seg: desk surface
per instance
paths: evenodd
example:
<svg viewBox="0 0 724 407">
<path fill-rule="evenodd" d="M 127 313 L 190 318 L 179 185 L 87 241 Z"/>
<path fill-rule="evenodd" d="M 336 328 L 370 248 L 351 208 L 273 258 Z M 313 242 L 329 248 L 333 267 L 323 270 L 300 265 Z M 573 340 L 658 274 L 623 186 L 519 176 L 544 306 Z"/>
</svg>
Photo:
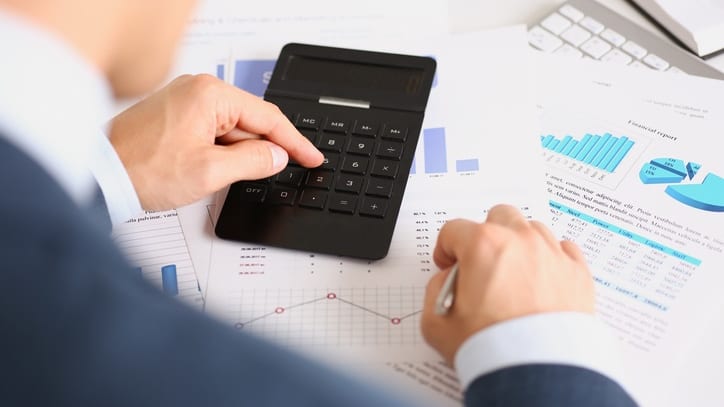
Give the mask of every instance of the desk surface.
<svg viewBox="0 0 724 407">
<path fill-rule="evenodd" d="M 450 12 L 451 24 L 454 31 L 468 31 L 514 24 L 528 24 L 534 22 L 547 15 L 559 5 L 565 2 L 562 0 L 450 0 Z M 598 1 L 665 39 L 671 41 L 652 23 L 625 0 L 598 0 Z M 707 60 L 708 63 L 724 71 L 724 54 Z"/>
<path fill-rule="evenodd" d="M 456 31 L 468 31 L 514 24 L 528 24 L 541 19 L 565 0 L 450 0 L 450 14 L 452 29 Z M 722 327 L 714 327 L 715 331 L 705 335 L 698 347 L 702 351 L 683 363 L 682 369 L 691 373 L 687 382 L 679 384 L 677 390 L 672 393 L 669 401 L 671 406 L 688 405 L 724 405 L 724 392 L 720 391 L 721 366 L 724 366 L 724 356 L 721 351 L 711 355 L 711 349 L 720 349 L 723 336 Z M 659 29 L 625 0 L 596 0 L 607 6 L 663 38 L 671 42 Z M 710 64 L 724 72 L 724 54 L 706 60 Z"/>
</svg>

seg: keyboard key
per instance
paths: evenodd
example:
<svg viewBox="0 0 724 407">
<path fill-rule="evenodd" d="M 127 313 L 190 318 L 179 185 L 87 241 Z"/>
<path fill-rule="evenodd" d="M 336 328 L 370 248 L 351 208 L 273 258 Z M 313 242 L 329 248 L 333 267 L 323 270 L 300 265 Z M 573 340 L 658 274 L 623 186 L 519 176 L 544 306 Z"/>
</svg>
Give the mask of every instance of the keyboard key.
<svg viewBox="0 0 724 407">
<path fill-rule="evenodd" d="M 560 35 L 566 29 L 572 25 L 571 21 L 562 16 L 558 13 L 554 12 L 542 21 L 541 25 L 549 31 L 556 35 Z"/>
<path fill-rule="evenodd" d="M 315 116 L 305 115 L 300 115 L 297 120 L 296 127 L 302 128 L 306 128 L 315 130 L 319 129 L 320 122 L 319 118 Z"/>
<path fill-rule="evenodd" d="M 348 147 L 347 152 L 351 154 L 355 154 L 367 156 L 370 156 L 373 150 L 374 146 L 374 141 L 366 138 L 352 138 Z"/>
<path fill-rule="evenodd" d="M 637 59 L 643 58 L 648 52 L 646 49 L 634 42 L 629 40 L 621 47 L 622 49 Z"/>
<path fill-rule="evenodd" d="M 385 158 L 400 159 L 402 155 L 403 151 L 403 144 L 394 142 L 383 141 L 379 145 L 377 152 L 377 156 L 383 157 Z"/>
<path fill-rule="evenodd" d="M 323 133 L 317 145 L 320 149 L 329 151 L 340 152 L 342 151 L 345 141 L 345 135 Z"/>
<path fill-rule="evenodd" d="M 591 33 L 577 25 L 573 25 L 568 29 L 561 34 L 561 38 L 562 38 L 571 44 L 576 47 L 580 46 L 580 45 L 591 37 Z"/>
<path fill-rule="evenodd" d="M 607 28 L 599 35 L 604 39 L 613 44 L 614 46 L 619 47 L 626 41 L 626 38 L 621 35 L 615 31 Z"/>
<path fill-rule="evenodd" d="M 332 211 L 341 213 L 354 214 L 356 207 L 358 198 L 356 197 L 344 194 L 337 195 L 333 195 L 330 199 L 329 204 L 329 210 Z"/>
<path fill-rule="evenodd" d="M 375 198 L 365 197 L 362 202 L 359 213 L 362 215 L 383 218 L 385 215 L 387 210 L 388 204 L 387 200 L 379 198 Z"/>
<path fill-rule="evenodd" d="M 317 136 L 317 132 L 316 131 L 304 130 L 300 130 L 300 133 L 311 142 L 314 144 L 316 141 Z"/>
<path fill-rule="evenodd" d="M 601 61 L 606 62 L 622 65 L 627 65 L 632 62 L 632 57 L 627 54 L 626 53 L 614 48 L 609 52 L 601 58 Z"/>
<path fill-rule="evenodd" d="M 355 134 L 370 137 L 376 137 L 379 126 L 377 124 L 364 122 L 357 122 L 352 132 Z"/>
<path fill-rule="evenodd" d="M 348 156 L 344 158 L 344 160 L 341 169 L 342 171 L 347 172 L 360 174 L 364 174 L 367 170 L 369 163 L 369 158 L 360 157 Z"/>
<path fill-rule="evenodd" d="M 672 66 L 666 71 L 669 72 L 679 74 L 684 74 L 685 72 L 678 68 L 674 66 Z"/>
<path fill-rule="evenodd" d="M 335 184 L 335 190 L 339 191 L 348 192 L 359 194 L 360 193 L 363 181 L 363 177 L 355 175 L 341 174 L 338 178 Z"/>
<path fill-rule="evenodd" d="M 584 19 L 579 22 L 579 24 L 588 30 L 595 34 L 597 34 L 601 33 L 604 29 L 605 28 L 603 24 L 602 24 L 596 20 L 590 17 L 585 17 Z"/>
<path fill-rule="evenodd" d="M 397 162 L 386 160 L 377 159 L 374 163 L 372 169 L 371 174 L 376 176 L 380 176 L 390 178 L 396 178 L 399 169 L 399 165 Z"/>
<path fill-rule="evenodd" d="M 303 181 L 307 171 L 306 169 L 297 167 L 288 167 L 285 169 L 276 176 L 277 182 L 283 184 L 295 186 L 299 186 Z"/>
<path fill-rule="evenodd" d="M 347 120 L 333 119 L 329 119 L 325 125 L 323 129 L 327 131 L 340 132 L 346 132 L 349 128 L 349 123 Z"/>
<path fill-rule="evenodd" d="M 326 189 L 330 188 L 332 181 L 332 172 L 318 170 L 314 170 L 309 172 L 306 183 L 305 185 L 310 187 Z"/>
<path fill-rule="evenodd" d="M 546 52 L 550 52 L 560 47 L 563 42 L 562 40 L 539 26 L 535 26 L 529 31 L 528 36 L 528 40 L 531 45 L 540 50 Z"/>
<path fill-rule="evenodd" d="M 657 70 L 663 71 L 669 68 L 670 64 L 666 61 L 654 54 L 648 54 L 643 60 L 644 63 Z"/>
<path fill-rule="evenodd" d="M 389 180 L 372 177 L 369 181 L 366 188 L 365 193 L 369 195 L 381 196 L 389 198 L 391 195 L 393 187 L 393 181 Z"/>
<path fill-rule="evenodd" d="M 325 205 L 327 197 L 327 193 L 319 190 L 306 189 L 302 191 L 299 203 L 300 206 L 317 209 L 323 209 Z"/>
<path fill-rule="evenodd" d="M 555 54 L 569 57 L 580 58 L 583 56 L 583 53 L 569 44 L 563 44 L 562 46 L 553 52 Z"/>
<path fill-rule="evenodd" d="M 261 202 L 264 200 L 267 190 L 267 186 L 262 184 L 252 183 L 246 183 L 242 184 L 240 200 L 244 202 Z"/>
<path fill-rule="evenodd" d="M 393 125 L 386 125 L 382 137 L 385 138 L 401 141 L 405 141 L 407 134 L 407 128 L 403 126 Z"/>
<path fill-rule="evenodd" d="M 335 153 L 325 152 L 324 155 L 324 160 L 322 165 L 318 168 L 328 170 L 335 170 L 338 168 L 340 157 L 340 155 Z"/>
<path fill-rule="evenodd" d="M 631 67 L 638 68 L 651 69 L 646 65 L 637 60 L 635 60 L 630 64 L 627 66 Z"/>
<path fill-rule="evenodd" d="M 584 17 L 584 13 L 574 7 L 570 5 L 563 5 L 559 10 L 560 13 L 566 17 L 574 22 L 578 22 Z"/>
<path fill-rule="evenodd" d="M 285 113 L 285 115 L 292 124 L 294 125 L 296 122 L 298 114 L 296 113 Z"/>
<path fill-rule="evenodd" d="M 583 44 L 580 48 L 586 53 L 595 59 L 600 59 L 601 57 L 612 49 L 611 45 L 598 37 L 593 37 Z"/>
<path fill-rule="evenodd" d="M 297 193 L 296 189 L 286 188 L 277 187 L 277 188 L 272 189 L 266 199 L 267 202 L 271 204 L 282 205 L 293 205 Z"/>
</svg>

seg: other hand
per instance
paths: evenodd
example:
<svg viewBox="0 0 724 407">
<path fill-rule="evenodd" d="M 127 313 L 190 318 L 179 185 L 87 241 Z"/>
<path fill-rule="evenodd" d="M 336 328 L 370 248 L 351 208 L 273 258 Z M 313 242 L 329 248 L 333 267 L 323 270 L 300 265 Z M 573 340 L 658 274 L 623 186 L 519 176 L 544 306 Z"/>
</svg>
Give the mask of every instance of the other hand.
<svg viewBox="0 0 724 407">
<path fill-rule="evenodd" d="M 144 209 L 149 210 L 164 210 L 191 203 L 236 181 L 258 179 L 273 175 L 285 167 L 290 156 L 304 166 L 313 167 L 322 164 L 323 156 L 306 138 L 302 136 L 276 106 L 208 75 L 186 75 L 176 79 L 163 89 L 125 111 L 113 120 L 110 139 L 128 173 Z"/>
<path fill-rule="evenodd" d="M 456 353 L 465 340 L 477 332 L 499 322 L 538 313 L 569 311 L 594 313 L 594 290 L 592 278 L 580 249 L 570 241 L 558 241 L 547 227 L 536 221 L 528 221 L 516 208 L 502 205 L 490 209 L 486 221 L 482 224 L 464 220 L 452 220 L 441 229 L 433 256 L 436 264 L 443 270 L 431 278 L 427 288 L 422 320 L 422 331 L 426 340 L 452 365 Z M 451 267 L 455 262 L 459 265 L 453 306 L 447 315 L 441 316 L 434 313 L 436 298 Z"/>
</svg>

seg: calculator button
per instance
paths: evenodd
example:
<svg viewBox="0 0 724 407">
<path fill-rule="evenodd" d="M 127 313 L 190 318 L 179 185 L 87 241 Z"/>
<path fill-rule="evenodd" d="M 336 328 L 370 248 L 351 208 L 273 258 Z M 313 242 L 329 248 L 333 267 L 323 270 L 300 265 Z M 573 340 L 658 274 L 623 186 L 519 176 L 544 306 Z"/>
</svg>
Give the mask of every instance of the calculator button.
<svg viewBox="0 0 724 407">
<path fill-rule="evenodd" d="M 383 141 L 379 145 L 377 153 L 378 156 L 386 158 L 399 159 L 402 155 L 403 148 L 403 144 L 394 142 Z"/>
<path fill-rule="evenodd" d="M 316 141 L 317 136 L 317 132 L 316 131 L 304 130 L 300 130 L 300 133 L 312 143 L 314 144 Z"/>
<path fill-rule="evenodd" d="M 299 205 L 305 207 L 317 209 L 323 209 L 327 198 L 327 193 L 319 190 L 307 189 L 302 191 L 302 196 L 301 194 Z"/>
<path fill-rule="evenodd" d="M 393 125 L 386 125 L 382 137 L 401 141 L 405 141 L 407 134 L 407 128 L 403 126 Z"/>
<path fill-rule="evenodd" d="M 323 133 L 317 145 L 321 149 L 330 151 L 341 152 L 345 141 L 345 136 L 336 134 L 331 134 Z"/>
<path fill-rule="evenodd" d="M 361 190 L 362 185 L 363 181 L 363 177 L 354 175 L 341 174 L 335 184 L 335 190 L 339 191 L 348 192 L 359 194 Z"/>
<path fill-rule="evenodd" d="M 318 188 L 329 189 L 331 185 L 332 181 L 332 172 L 326 171 L 314 170 L 309 172 L 305 186 Z"/>
<path fill-rule="evenodd" d="M 290 185 L 295 186 L 299 186 L 303 181 L 307 170 L 303 168 L 295 167 L 288 167 L 278 174 L 276 178 L 278 183 Z"/>
<path fill-rule="evenodd" d="M 347 149 L 348 153 L 368 156 L 372 153 L 374 145 L 374 141 L 369 139 L 361 138 L 352 138 Z"/>
<path fill-rule="evenodd" d="M 369 158 L 358 157 L 348 156 L 344 158 L 344 161 L 341 168 L 342 171 L 347 172 L 360 174 L 364 174 L 367 170 L 369 163 Z"/>
<path fill-rule="evenodd" d="M 335 195 L 330 198 L 329 205 L 329 210 L 331 211 L 350 214 L 353 214 L 356 208 L 357 204 L 357 197 L 344 194 L 338 194 L 340 195 Z"/>
<path fill-rule="evenodd" d="M 324 159 L 322 165 L 318 168 L 328 170 L 336 170 L 339 164 L 340 157 L 339 154 L 326 152 L 324 154 Z"/>
<path fill-rule="evenodd" d="M 388 201 L 384 199 L 378 198 L 373 198 L 365 197 L 362 202 L 359 213 L 366 216 L 379 217 L 381 218 L 385 216 L 387 209 L 388 205 Z"/>
<path fill-rule="evenodd" d="M 303 114 L 298 117 L 296 125 L 297 127 L 310 129 L 317 130 L 319 129 L 320 121 L 319 117 L 308 115 L 303 115 Z"/>
<path fill-rule="evenodd" d="M 257 180 L 254 181 L 258 183 L 263 183 L 267 184 L 271 183 L 272 179 L 272 177 L 266 177 L 268 178 L 264 178 Z"/>
<path fill-rule="evenodd" d="M 297 191 L 295 189 L 287 188 L 273 188 L 270 192 L 265 201 L 271 204 L 282 205 L 293 205 L 296 195 Z"/>
<path fill-rule="evenodd" d="M 267 191 L 267 186 L 262 184 L 252 183 L 243 183 L 241 188 L 241 192 L 240 197 L 242 201 L 247 202 L 261 202 L 263 201 Z"/>
<path fill-rule="evenodd" d="M 349 128 L 349 123 L 347 120 L 333 119 L 329 119 L 325 125 L 323 130 L 335 132 L 340 132 L 345 133 Z"/>
<path fill-rule="evenodd" d="M 369 195 L 381 196 L 389 198 L 391 194 L 393 186 L 393 181 L 385 179 L 376 178 L 372 177 L 369 181 L 366 188 L 365 193 Z"/>
<path fill-rule="evenodd" d="M 285 115 L 292 124 L 295 124 L 298 114 L 296 113 L 285 113 Z"/>
<path fill-rule="evenodd" d="M 359 135 L 370 137 L 376 137 L 378 130 L 378 125 L 373 123 L 363 122 L 358 121 L 353 129 L 352 133 Z"/>
<path fill-rule="evenodd" d="M 399 167 L 399 163 L 387 160 L 381 160 L 379 159 L 374 162 L 371 173 L 372 175 L 385 177 L 392 178 L 396 178 Z"/>
</svg>

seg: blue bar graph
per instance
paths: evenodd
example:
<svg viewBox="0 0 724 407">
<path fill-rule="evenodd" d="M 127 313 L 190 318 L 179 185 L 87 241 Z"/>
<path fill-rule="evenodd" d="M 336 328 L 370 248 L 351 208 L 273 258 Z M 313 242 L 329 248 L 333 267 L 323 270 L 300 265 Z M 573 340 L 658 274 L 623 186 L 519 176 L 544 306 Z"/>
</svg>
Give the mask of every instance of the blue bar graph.
<svg viewBox="0 0 724 407">
<path fill-rule="evenodd" d="M 411 165 L 410 174 L 411 175 L 416 173 L 416 159 L 417 158 L 413 157 L 413 160 Z"/>
<path fill-rule="evenodd" d="M 170 295 L 174 296 L 178 295 L 178 285 L 177 276 L 176 265 L 172 264 L 170 265 L 166 265 L 161 268 L 162 280 L 162 287 L 164 292 Z"/>
<path fill-rule="evenodd" d="M 586 134 L 579 140 L 567 135 L 560 139 L 552 135 L 541 136 L 541 143 L 544 148 L 563 155 L 575 160 L 592 166 L 610 173 L 615 171 L 631 149 L 635 143 L 626 136 L 616 137 L 609 133 L 601 135 Z"/>
<path fill-rule="evenodd" d="M 216 68 L 216 75 L 218 79 L 225 80 L 225 65 L 222 64 L 218 64 Z"/>
<path fill-rule="evenodd" d="M 447 156 L 445 136 L 445 128 L 430 128 L 423 130 L 424 148 L 425 173 L 430 174 L 443 173 L 447 173 Z"/>
<path fill-rule="evenodd" d="M 463 160 L 456 160 L 456 172 L 464 172 L 479 171 L 479 163 L 478 159 L 467 159 Z"/>
<path fill-rule="evenodd" d="M 237 60 L 234 65 L 234 85 L 249 92 L 258 96 L 263 96 L 274 68 L 275 60 Z"/>
</svg>

